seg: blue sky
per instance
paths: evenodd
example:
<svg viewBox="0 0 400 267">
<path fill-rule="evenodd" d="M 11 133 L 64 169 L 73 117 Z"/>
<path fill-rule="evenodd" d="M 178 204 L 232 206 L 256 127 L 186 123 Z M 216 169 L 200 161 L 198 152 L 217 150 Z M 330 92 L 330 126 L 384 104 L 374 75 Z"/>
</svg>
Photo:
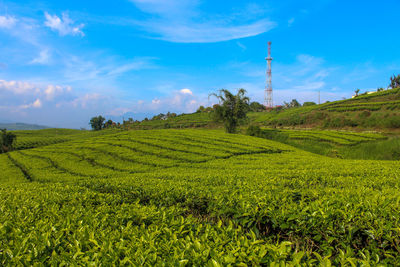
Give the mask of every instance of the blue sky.
<svg viewBox="0 0 400 267">
<path fill-rule="evenodd" d="M 373 1 L 342 1 L 324 0 L 314 1 L 238 1 L 174 0 L 58 1 L 0 1 L 0 121 L 35 123 L 58 127 L 87 128 L 90 118 L 100 114 L 108 118 L 132 117 L 138 119 L 162 112 L 193 112 L 201 105 L 212 105 L 215 100 L 207 98 L 209 94 L 223 88 L 231 90 L 244 87 L 253 101 L 263 102 L 265 81 L 267 42 L 272 40 L 274 105 L 296 98 L 300 101 L 318 101 L 318 91 L 321 91 L 321 101 L 334 100 L 350 97 L 356 88 L 365 91 L 387 86 L 390 75 L 400 73 L 399 27 L 398 12 L 400 5 L 399 0 Z"/>
</svg>

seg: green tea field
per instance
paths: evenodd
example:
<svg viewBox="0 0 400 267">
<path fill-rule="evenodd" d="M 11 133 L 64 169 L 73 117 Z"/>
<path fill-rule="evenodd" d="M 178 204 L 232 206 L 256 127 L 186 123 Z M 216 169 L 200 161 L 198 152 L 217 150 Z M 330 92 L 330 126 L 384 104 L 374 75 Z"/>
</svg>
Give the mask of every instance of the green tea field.
<svg viewBox="0 0 400 267">
<path fill-rule="evenodd" d="M 400 161 L 356 160 L 332 158 L 310 153 L 288 145 L 266 139 L 236 134 L 227 134 L 217 130 L 175 130 L 170 129 L 110 132 L 29 149 L 15 151 L 0 155 L 0 266 L 80 265 L 191 266 L 267 266 L 333 265 L 354 266 L 400 265 Z M 374 134 L 369 138 L 380 138 Z"/>
</svg>

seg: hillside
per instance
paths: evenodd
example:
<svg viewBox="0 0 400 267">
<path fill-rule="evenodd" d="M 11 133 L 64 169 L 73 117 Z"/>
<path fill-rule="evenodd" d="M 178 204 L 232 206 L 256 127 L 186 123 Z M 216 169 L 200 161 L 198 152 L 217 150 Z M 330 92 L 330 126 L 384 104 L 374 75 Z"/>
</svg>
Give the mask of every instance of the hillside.
<svg viewBox="0 0 400 267">
<path fill-rule="evenodd" d="M 336 158 L 357 159 L 384 160 L 400 160 L 400 138 L 392 134 L 392 135 L 373 132 L 360 132 L 337 130 L 326 130 L 308 129 L 304 130 L 298 129 L 283 129 L 261 128 L 255 126 L 251 126 L 246 131 L 247 134 L 284 143 L 313 153 Z"/>
<path fill-rule="evenodd" d="M 355 98 L 325 103 L 318 105 L 269 111 L 259 112 L 248 112 L 249 120 L 241 126 L 246 127 L 252 124 L 261 126 L 278 127 L 290 127 L 313 128 L 338 129 L 371 130 L 386 131 L 400 128 L 400 88 L 398 88 L 365 95 L 361 95 Z M 206 112 L 198 112 L 200 113 L 184 114 L 165 119 L 149 120 L 131 123 L 128 128 L 135 129 L 157 129 L 180 128 L 223 128 L 222 123 L 214 122 L 210 113 Z"/>
<path fill-rule="evenodd" d="M 278 142 L 244 135 L 226 134 L 217 130 L 180 129 L 110 132 L 106 135 L 88 136 L 56 144 L 12 152 L 0 155 L 0 210 L 0 265 L 69 265 L 137 265 L 204 266 L 287 265 L 371 265 L 400 265 L 399 248 L 399 182 L 399 161 L 370 161 L 335 159 L 306 152 Z M 377 134 L 358 138 L 380 138 Z"/>
<path fill-rule="evenodd" d="M 327 128 L 346 128 L 369 129 L 395 129 L 400 128 L 400 88 L 383 91 L 371 94 L 361 95 L 351 99 L 329 102 L 324 104 L 304 107 L 286 109 L 279 111 L 275 111 L 260 113 L 254 113 L 250 114 L 251 121 L 259 125 L 279 127 L 286 126 L 314 127 Z"/>
<path fill-rule="evenodd" d="M 46 129 L 50 127 L 39 125 L 34 124 L 16 123 L 0 123 L 0 129 L 6 129 L 10 131 L 17 130 L 35 130 Z"/>
<path fill-rule="evenodd" d="M 101 135 L 106 135 L 112 133 L 118 132 L 118 130 L 114 129 L 105 130 L 101 131 L 93 131 L 79 130 L 69 129 L 47 128 L 49 129 L 35 130 L 21 130 L 12 132 L 16 135 L 16 140 L 14 146 L 13 144 L 14 149 L 19 150 L 34 148 L 54 144 L 66 142 L 79 139 L 83 139 Z"/>
</svg>

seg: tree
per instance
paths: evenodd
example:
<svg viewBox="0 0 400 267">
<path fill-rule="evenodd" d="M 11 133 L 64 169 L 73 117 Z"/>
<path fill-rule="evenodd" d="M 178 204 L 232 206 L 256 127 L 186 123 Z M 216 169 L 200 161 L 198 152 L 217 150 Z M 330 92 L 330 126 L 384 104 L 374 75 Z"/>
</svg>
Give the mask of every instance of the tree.
<svg viewBox="0 0 400 267">
<path fill-rule="evenodd" d="M 303 107 L 316 105 L 316 103 L 314 102 L 304 102 L 303 105 Z"/>
<path fill-rule="evenodd" d="M 98 117 L 92 117 L 89 124 L 91 125 L 92 129 L 96 131 L 100 130 L 104 128 L 104 124 L 105 118 L 101 116 L 96 116 Z"/>
<path fill-rule="evenodd" d="M 393 89 L 396 88 L 400 87 L 400 74 L 396 76 L 394 74 L 392 78 L 391 76 L 390 78 L 391 84 L 390 82 L 389 87 Z"/>
<path fill-rule="evenodd" d="M 261 104 L 258 102 L 254 102 L 256 101 L 250 103 L 250 110 L 256 112 L 262 111 L 265 110 L 265 106 Z"/>
<path fill-rule="evenodd" d="M 115 124 L 112 120 L 108 120 L 105 124 L 104 122 L 104 128 L 110 128 Z"/>
<path fill-rule="evenodd" d="M 201 105 L 197 110 L 196 113 L 199 113 L 204 112 L 205 108 L 205 107 Z"/>
<path fill-rule="evenodd" d="M 290 107 L 301 107 L 301 105 L 296 99 L 292 99 L 292 101 L 290 103 Z"/>
<path fill-rule="evenodd" d="M 359 96 L 358 95 L 360 91 L 360 89 L 356 89 L 355 92 L 355 96 Z"/>
<path fill-rule="evenodd" d="M 0 148 L 2 153 L 11 150 L 13 146 L 13 143 L 16 139 L 16 135 L 7 131 L 6 129 L 2 129 L 1 131 Z"/>
<path fill-rule="evenodd" d="M 210 94 L 210 96 L 215 96 L 219 100 L 220 104 L 217 106 L 215 106 L 214 113 L 215 119 L 222 122 L 223 120 L 226 132 L 230 133 L 234 133 L 241 120 L 246 119 L 246 114 L 249 109 L 249 98 L 245 95 L 247 91 L 243 89 L 239 89 L 236 95 L 234 95 L 226 89 L 220 89 L 217 95 L 216 93 Z"/>
</svg>

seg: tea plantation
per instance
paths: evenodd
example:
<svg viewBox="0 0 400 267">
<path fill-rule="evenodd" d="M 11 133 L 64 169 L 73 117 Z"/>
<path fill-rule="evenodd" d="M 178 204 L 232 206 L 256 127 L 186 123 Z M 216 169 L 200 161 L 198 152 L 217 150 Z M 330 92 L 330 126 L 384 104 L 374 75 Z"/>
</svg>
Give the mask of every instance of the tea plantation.
<svg viewBox="0 0 400 267">
<path fill-rule="evenodd" d="M 313 154 L 275 141 L 214 130 L 168 130 L 125 131 L 75 138 L 31 149 L 19 150 L 0 155 L 0 266 L 78 265 L 211 266 L 263 266 L 338 265 L 351 266 L 400 265 L 400 161 L 352 160 L 336 159 Z M 364 136 L 348 135 L 346 140 L 377 139 L 376 135 Z M 336 134 L 322 136 L 336 141 L 345 139 Z"/>
</svg>

